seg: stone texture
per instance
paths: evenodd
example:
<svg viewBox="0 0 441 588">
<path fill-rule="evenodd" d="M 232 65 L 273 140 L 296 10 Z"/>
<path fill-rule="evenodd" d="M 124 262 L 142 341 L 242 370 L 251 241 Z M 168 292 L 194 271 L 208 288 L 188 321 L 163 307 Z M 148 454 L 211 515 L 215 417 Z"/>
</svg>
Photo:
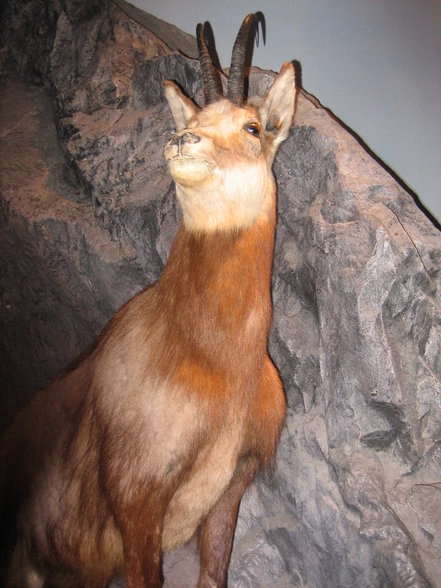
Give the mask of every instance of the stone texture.
<svg viewBox="0 0 441 588">
<path fill-rule="evenodd" d="M 295 124 L 274 165 L 279 189 L 279 212 L 273 282 L 274 319 L 269 348 L 284 380 L 290 410 L 273 467 L 256 481 L 242 501 L 229 575 L 230 587 L 304 586 L 327 587 L 441 586 L 441 389 L 440 234 L 403 189 L 324 108 L 303 92 L 299 97 Z M 198 63 L 168 49 L 165 43 L 110 2 L 8 0 L 1 17 L 0 160 L 0 245 L 3 259 L 0 268 L 0 362 L 2 427 L 36 387 L 44 385 L 91 342 L 111 315 L 124 301 L 158 277 L 180 219 L 162 151 L 173 124 L 162 94 L 162 78 L 177 79 L 189 95 L 202 99 Z M 193 544 L 165 556 L 166 585 L 171 587 L 194 584 L 198 566 Z M 249 93 L 263 93 L 273 77 L 267 72 L 253 71 Z"/>
</svg>

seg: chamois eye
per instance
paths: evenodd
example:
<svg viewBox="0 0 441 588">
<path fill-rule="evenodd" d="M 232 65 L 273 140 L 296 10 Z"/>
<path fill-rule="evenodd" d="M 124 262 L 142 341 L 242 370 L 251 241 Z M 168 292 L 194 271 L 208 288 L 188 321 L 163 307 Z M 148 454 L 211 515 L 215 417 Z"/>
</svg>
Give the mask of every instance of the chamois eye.
<svg viewBox="0 0 441 588">
<path fill-rule="evenodd" d="M 250 122 L 244 125 L 244 130 L 253 135 L 258 136 L 259 136 L 260 132 L 260 127 L 259 123 L 255 122 Z"/>
</svg>

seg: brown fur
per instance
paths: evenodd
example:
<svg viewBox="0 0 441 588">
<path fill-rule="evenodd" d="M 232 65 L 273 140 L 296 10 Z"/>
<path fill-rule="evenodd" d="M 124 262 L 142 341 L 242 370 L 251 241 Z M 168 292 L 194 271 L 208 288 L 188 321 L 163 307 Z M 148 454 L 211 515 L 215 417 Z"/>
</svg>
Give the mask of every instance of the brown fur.
<svg viewBox="0 0 441 588">
<path fill-rule="evenodd" d="M 74 586 L 104 587 L 114 574 L 124 569 L 128 588 L 161 586 L 161 553 L 187 541 L 199 530 L 201 565 L 199 586 L 224 586 L 239 502 L 252 477 L 273 455 L 285 414 L 285 401 L 281 381 L 266 351 L 271 318 L 270 281 L 275 225 L 275 187 L 270 167 L 277 147 L 288 133 L 294 106 L 293 66 L 287 63 L 261 109 L 238 108 L 223 100 L 200 111 L 168 82 L 166 94 L 178 125 L 178 137 L 190 129 L 201 140 L 183 146 L 181 155 L 173 140 L 165 149 L 185 216 L 159 281 L 129 301 L 111 320 L 90 352 L 35 397 L 27 409 L 18 416 L 2 440 L 0 458 L 0 496 L 4 529 L 3 550 L 10 559 L 8 567 L 9 587 Z M 254 136 L 243 128 L 251 118 L 263 127 L 260 136 Z"/>
</svg>

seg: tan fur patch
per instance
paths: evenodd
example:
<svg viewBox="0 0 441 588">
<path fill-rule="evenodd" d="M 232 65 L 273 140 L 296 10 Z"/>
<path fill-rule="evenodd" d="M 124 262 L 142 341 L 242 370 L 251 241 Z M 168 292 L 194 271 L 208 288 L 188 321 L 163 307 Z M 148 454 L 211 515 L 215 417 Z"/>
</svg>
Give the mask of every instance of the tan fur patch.
<svg viewBox="0 0 441 588">
<path fill-rule="evenodd" d="M 208 446 L 198 455 L 186 481 L 180 486 L 169 505 L 165 516 L 162 543 L 164 551 L 169 550 L 188 541 L 193 535 L 202 520 L 217 501 L 231 480 L 242 444 L 242 433 L 235 422 L 234 428 L 217 432 Z"/>
</svg>

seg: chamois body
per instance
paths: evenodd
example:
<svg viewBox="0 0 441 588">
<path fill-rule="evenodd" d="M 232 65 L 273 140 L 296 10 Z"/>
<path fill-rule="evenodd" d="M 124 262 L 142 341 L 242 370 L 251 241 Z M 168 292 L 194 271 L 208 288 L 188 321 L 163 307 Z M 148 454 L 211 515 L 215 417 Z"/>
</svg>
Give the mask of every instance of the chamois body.
<svg viewBox="0 0 441 588">
<path fill-rule="evenodd" d="M 287 63 L 260 110 L 221 99 L 200 110 L 168 82 L 165 91 L 179 130 L 164 150 L 183 211 L 183 221 L 159 280 L 124 305 L 111 320 L 90 351 L 36 396 L 7 431 L 0 448 L 0 495 L 4 554 L 11 555 L 7 573 L 9 587 L 73 586 L 105 587 L 113 575 L 124 570 L 128 588 L 161 586 L 161 553 L 189 540 L 198 530 L 201 559 L 199 586 L 224 586 L 237 513 L 242 494 L 257 472 L 273 455 L 285 414 L 285 400 L 280 378 L 266 351 L 271 318 L 270 283 L 275 224 L 275 183 L 270 169 L 277 145 L 286 136 L 293 116 L 293 67 Z M 275 132 L 274 104 L 287 115 L 283 133 Z M 257 136 L 250 124 L 271 129 Z M 279 97 L 292 87 L 289 102 Z"/>
</svg>

